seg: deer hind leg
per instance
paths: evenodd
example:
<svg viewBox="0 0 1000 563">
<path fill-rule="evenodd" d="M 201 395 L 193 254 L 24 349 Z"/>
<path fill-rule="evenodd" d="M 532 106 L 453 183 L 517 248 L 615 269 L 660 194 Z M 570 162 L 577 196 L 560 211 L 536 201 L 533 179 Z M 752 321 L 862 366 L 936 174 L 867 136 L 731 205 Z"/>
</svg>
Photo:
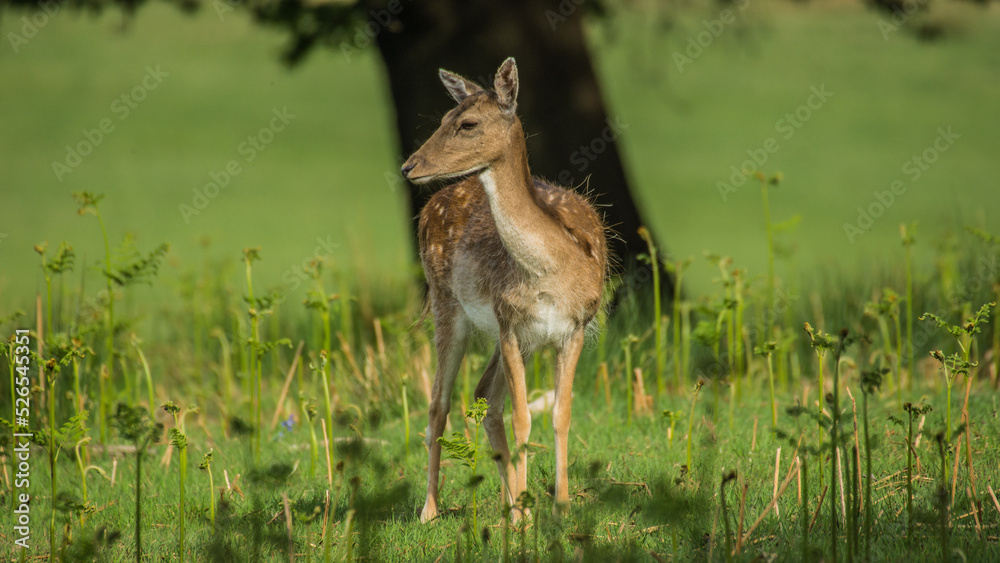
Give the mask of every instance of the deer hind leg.
<svg viewBox="0 0 1000 563">
<path fill-rule="evenodd" d="M 431 394 L 431 402 L 429 406 L 429 421 L 426 433 L 426 444 L 429 452 L 427 494 L 426 501 L 421 513 L 421 522 L 426 523 L 438 516 L 438 504 L 441 446 L 437 439 L 442 436 L 450 410 L 452 389 L 466 349 L 468 330 L 466 318 L 459 305 L 453 298 L 442 304 L 445 299 L 435 299 L 435 340 L 438 362 Z"/>
<path fill-rule="evenodd" d="M 513 495 L 513 490 L 516 483 L 516 475 L 510 462 L 510 454 L 503 417 L 507 392 L 500 349 L 498 345 L 494 352 L 475 391 L 475 397 L 487 399 L 488 409 L 483 425 L 488 437 L 501 478 L 502 486 L 502 503 L 512 507 L 516 499 Z"/>
<path fill-rule="evenodd" d="M 508 465 L 508 474 L 513 473 L 510 495 L 515 501 L 527 488 L 527 447 L 531 426 L 531 420 L 527 405 L 527 399 L 524 362 L 524 355 L 512 330 L 501 330 L 499 344 L 505 381 L 511 398 L 513 431 L 515 440 L 515 454 Z M 513 514 L 515 521 L 520 515 L 516 510 Z"/>
<path fill-rule="evenodd" d="M 577 330 L 557 352 L 555 376 L 555 400 L 553 408 L 553 425 L 555 436 L 556 475 L 555 480 L 555 500 L 554 509 L 557 514 L 568 511 L 569 503 L 567 461 L 568 432 L 570 425 L 572 397 L 572 388 L 577 362 L 582 349 L 584 338 L 584 330 Z"/>
</svg>

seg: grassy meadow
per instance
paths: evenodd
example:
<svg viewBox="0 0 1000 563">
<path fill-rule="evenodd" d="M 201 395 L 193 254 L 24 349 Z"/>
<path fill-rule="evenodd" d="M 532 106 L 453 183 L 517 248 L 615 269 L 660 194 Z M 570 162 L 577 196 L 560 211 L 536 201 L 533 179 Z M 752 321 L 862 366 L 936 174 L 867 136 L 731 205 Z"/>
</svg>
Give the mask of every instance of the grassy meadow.
<svg viewBox="0 0 1000 563">
<path fill-rule="evenodd" d="M 685 291 L 669 303 L 654 304 L 649 276 L 612 280 L 620 299 L 586 346 L 577 372 L 570 443 L 570 513 L 553 517 L 554 456 L 550 416 L 537 413 L 529 447 L 531 516 L 515 525 L 505 521 L 496 466 L 475 420 L 464 416 L 492 344 L 473 345 L 456 385 L 449 430 L 458 452 L 443 463 L 442 517 L 428 525 L 418 523 L 425 489 L 427 398 L 436 363 L 429 322 L 414 330 L 422 305 L 382 68 L 374 50 L 348 59 L 337 51 L 319 51 L 296 70 L 280 65 L 281 35 L 254 27 L 240 12 L 219 15 L 207 4 L 195 17 L 155 4 L 135 16 L 58 13 L 23 44 L 0 47 L 0 328 L 5 338 L 0 417 L 16 426 L 0 434 L 3 560 L 126 561 L 171 561 L 844 560 L 997 561 L 1000 557 L 1000 422 L 997 417 L 1000 356 L 1000 230 L 993 216 L 1000 208 L 995 159 L 1000 119 L 1000 13 L 995 6 L 940 5 L 885 33 L 885 16 L 840 2 L 808 4 L 736 2 L 723 23 L 723 7 L 705 2 L 685 7 L 620 6 L 588 28 L 610 115 L 624 126 L 621 148 L 642 207 Z M 552 388 L 552 352 L 544 350 L 526 365 L 532 400 Z M 918 41 L 907 25 L 943 28 L 938 40 Z M 20 14 L 5 11 L 0 32 L 22 33 Z M 28 471 L 18 466 L 25 429 L 33 434 Z M 26 514 L 29 549 L 14 549 Z M 226 185 L 205 196 L 209 181 Z"/>
</svg>

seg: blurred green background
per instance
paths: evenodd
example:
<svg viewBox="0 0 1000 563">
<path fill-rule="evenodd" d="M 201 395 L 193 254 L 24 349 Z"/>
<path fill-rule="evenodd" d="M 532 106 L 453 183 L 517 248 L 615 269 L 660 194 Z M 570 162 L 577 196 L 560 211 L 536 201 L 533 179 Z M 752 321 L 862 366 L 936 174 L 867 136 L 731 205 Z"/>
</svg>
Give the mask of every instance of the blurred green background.
<svg viewBox="0 0 1000 563">
<path fill-rule="evenodd" d="M 112 244 L 131 232 L 144 252 L 165 241 L 172 245 L 163 278 L 218 257 L 239 261 L 243 247 L 262 246 L 264 259 L 254 271 L 263 286 L 284 284 L 295 296 L 294 271 L 319 248 L 342 270 L 364 272 L 368 279 L 405 279 L 416 271 L 395 138 L 392 112 L 378 55 L 373 49 L 347 59 L 340 51 L 322 50 L 291 71 L 278 60 L 285 36 L 254 25 L 239 11 L 220 16 L 208 5 L 193 17 L 154 3 L 127 20 L 114 10 L 97 17 L 66 12 L 55 15 L 15 52 L 8 34 L 22 32 L 20 14 L 8 11 L 0 22 L 0 187 L 0 308 L 27 307 L 44 284 L 33 244 L 67 240 L 88 267 L 104 257 L 99 228 L 93 217 L 77 217 L 71 192 L 82 190 L 108 194 L 102 205 Z M 752 180 L 724 199 L 717 186 L 772 136 L 780 146 L 760 168 L 785 178 L 771 196 L 774 221 L 802 215 L 797 229 L 780 237 L 796 247 L 795 269 L 809 278 L 836 272 L 864 272 L 900 258 L 899 223 L 920 221 L 918 244 L 930 247 L 967 224 L 997 231 L 994 215 L 1000 208 L 996 161 L 1000 135 L 1000 8 L 950 3 L 933 14 L 946 33 L 935 41 L 922 41 L 904 29 L 885 35 L 878 25 L 887 16 L 843 2 L 799 4 L 751 2 L 723 32 L 680 70 L 674 53 L 690 55 L 689 44 L 722 9 L 714 3 L 698 3 L 681 8 L 635 5 L 589 25 L 591 49 L 612 116 L 625 126 L 620 147 L 643 209 L 672 257 L 700 256 L 705 250 L 731 256 L 755 277 L 766 272 L 766 245 L 759 189 Z M 843 228 L 896 179 L 908 188 L 865 233 L 850 241 Z M 185 220 L 179 208 L 234 159 L 242 170 L 203 210 Z M 115 126 L 74 170 L 58 179 L 52 168 L 104 118 Z M 249 163 L 239 146 L 271 122 L 273 111 L 285 108 L 296 117 Z M 903 165 L 932 145 L 941 127 L 961 135 L 916 182 Z M 787 139 L 780 121 L 808 101 L 813 87 L 833 94 Z M 169 74 L 123 117 L 121 96 L 141 85 L 149 66 Z M 686 289 L 698 294 L 712 281 L 713 267 L 692 268 Z M 501 61 L 483 61 L 484 76 Z M 92 267 L 88 284 L 99 284 Z"/>
</svg>

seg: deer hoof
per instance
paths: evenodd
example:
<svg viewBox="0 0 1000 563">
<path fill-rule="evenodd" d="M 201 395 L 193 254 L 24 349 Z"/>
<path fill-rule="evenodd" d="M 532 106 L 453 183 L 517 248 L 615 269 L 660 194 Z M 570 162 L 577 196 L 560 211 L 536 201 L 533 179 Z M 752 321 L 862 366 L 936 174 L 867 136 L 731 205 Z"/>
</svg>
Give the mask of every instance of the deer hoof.
<svg viewBox="0 0 1000 563">
<path fill-rule="evenodd" d="M 438 511 L 435 502 L 430 499 L 428 499 L 423 508 L 420 518 L 421 523 L 425 524 L 430 522 L 438 517 Z"/>
</svg>

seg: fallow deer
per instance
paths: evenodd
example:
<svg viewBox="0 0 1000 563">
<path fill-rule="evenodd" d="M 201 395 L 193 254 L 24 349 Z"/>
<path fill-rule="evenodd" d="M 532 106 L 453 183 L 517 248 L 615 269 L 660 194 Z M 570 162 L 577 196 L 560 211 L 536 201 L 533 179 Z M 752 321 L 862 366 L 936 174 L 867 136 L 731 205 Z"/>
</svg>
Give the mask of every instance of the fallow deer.
<svg viewBox="0 0 1000 563">
<path fill-rule="evenodd" d="M 440 80 L 458 105 L 444 116 L 438 129 L 402 166 L 402 176 L 417 184 L 450 179 L 459 179 L 436 193 L 421 211 L 418 230 L 420 255 L 427 281 L 434 320 L 438 364 L 433 385 L 426 439 L 429 452 L 427 498 L 420 517 L 426 523 L 438 515 L 441 438 L 450 409 L 452 388 L 472 330 L 477 329 L 497 338 L 497 346 L 474 393 L 489 403 L 484 425 L 499 467 L 505 504 L 513 507 L 527 487 L 527 446 L 531 423 L 526 401 L 525 360 L 540 346 L 553 345 L 556 349 L 554 425 L 556 466 L 555 497 L 557 511 L 568 509 L 567 443 L 575 369 L 584 341 L 585 330 L 600 308 L 608 261 L 604 227 L 598 213 L 583 196 L 532 177 L 529 170 L 525 135 L 516 113 L 518 77 L 515 61 L 510 57 L 499 67 L 492 92 L 445 69 L 439 71 Z M 503 421 L 504 400 L 509 390 L 511 397 L 516 463 L 512 463 Z"/>
</svg>

